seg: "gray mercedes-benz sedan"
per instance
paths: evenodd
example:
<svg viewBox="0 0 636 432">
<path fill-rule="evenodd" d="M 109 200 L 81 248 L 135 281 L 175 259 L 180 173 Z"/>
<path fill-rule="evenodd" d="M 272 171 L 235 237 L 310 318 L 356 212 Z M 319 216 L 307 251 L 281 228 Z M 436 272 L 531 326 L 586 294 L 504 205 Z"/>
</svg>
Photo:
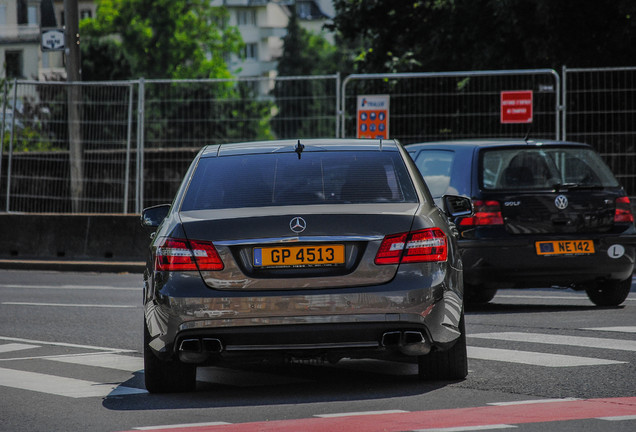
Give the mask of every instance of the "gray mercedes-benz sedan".
<svg viewBox="0 0 636 432">
<path fill-rule="evenodd" d="M 352 140 L 315 139 L 210 145 L 203 148 L 194 159 L 172 203 L 143 210 L 142 224 L 154 230 L 144 277 L 144 351 L 146 388 L 151 392 L 191 391 L 196 387 L 196 366 L 261 359 L 320 358 L 333 362 L 343 358 L 411 359 L 418 362 L 420 377 L 430 379 L 463 379 L 467 373 L 466 341 L 464 327 L 462 267 L 456 241 L 457 231 L 449 218 L 472 214 L 471 200 L 456 196 L 444 196 L 444 210 L 436 206 L 417 168 L 399 142 L 392 140 Z"/>
</svg>

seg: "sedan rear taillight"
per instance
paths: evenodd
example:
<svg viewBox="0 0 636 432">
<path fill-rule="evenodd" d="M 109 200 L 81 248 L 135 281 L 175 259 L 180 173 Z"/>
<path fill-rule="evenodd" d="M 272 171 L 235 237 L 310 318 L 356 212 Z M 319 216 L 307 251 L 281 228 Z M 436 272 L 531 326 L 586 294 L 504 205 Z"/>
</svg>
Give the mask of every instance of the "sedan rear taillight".
<svg viewBox="0 0 636 432">
<path fill-rule="evenodd" d="M 630 199 L 625 196 L 624 197 L 620 197 L 615 200 L 616 207 L 615 209 L 614 222 L 619 223 L 633 223 L 634 221 L 633 215 L 632 213 Z"/>
<path fill-rule="evenodd" d="M 379 265 L 405 263 L 446 261 L 448 250 L 447 237 L 438 227 L 416 231 L 385 236 L 375 258 L 375 264 Z"/>
<path fill-rule="evenodd" d="M 165 238 L 157 247 L 156 252 L 155 269 L 158 271 L 171 271 L 222 270 L 224 267 L 223 263 L 214 246 L 211 242 L 193 240 L 191 241 L 184 239 Z"/>
<path fill-rule="evenodd" d="M 486 201 L 477 200 L 473 201 L 474 207 L 474 212 L 473 216 L 463 218 L 460 223 L 460 226 L 474 226 L 497 225 L 503 225 L 503 219 L 499 202 L 492 200 Z"/>
</svg>

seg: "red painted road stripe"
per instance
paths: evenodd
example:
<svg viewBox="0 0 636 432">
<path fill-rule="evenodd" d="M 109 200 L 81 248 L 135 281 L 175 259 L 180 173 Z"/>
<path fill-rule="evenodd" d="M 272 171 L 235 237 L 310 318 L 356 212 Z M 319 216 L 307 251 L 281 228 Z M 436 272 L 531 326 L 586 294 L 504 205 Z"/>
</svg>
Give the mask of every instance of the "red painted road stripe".
<svg viewBox="0 0 636 432">
<path fill-rule="evenodd" d="M 542 403 L 532 403 L 513 405 L 477 407 L 400 413 L 324 418 L 313 418 L 207 426 L 180 427 L 167 429 L 143 429 L 147 431 L 192 432 L 325 432 L 357 430 L 368 432 L 396 432 L 432 428 L 447 428 L 465 426 L 478 426 L 500 424 L 519 424 L 590 419 L 602 417 L 632 416 L 636 414 L 636 397 L 596 399 Z"/>
</svg>

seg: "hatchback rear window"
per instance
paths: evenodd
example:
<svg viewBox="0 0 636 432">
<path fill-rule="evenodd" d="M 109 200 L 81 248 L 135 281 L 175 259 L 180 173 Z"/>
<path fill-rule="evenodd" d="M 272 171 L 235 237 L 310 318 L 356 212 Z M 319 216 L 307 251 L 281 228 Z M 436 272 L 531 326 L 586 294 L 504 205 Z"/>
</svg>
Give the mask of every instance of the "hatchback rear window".
<svg viewBox="0 0 636 432">
<path fill-rule="evenodd" d="M 548 189 L 561 185 L 573 187 L 615 187 L 620 186 L 611 171 L 595 151 L 587 148 L 571 148 L 539 147 L 529 148 L 496 149 L 484 151 L 480 161 L 480 176 L 481 188 L 489 190 Z"/>
<path fill-rule="evenodd" d="M 237 155 L 201 159 L 197 167 L 181 207 L 182 211 L 207 209 L 339 203 L 386 203 L 417 202 L 417 195 L 399 152 L 344 152 L 304 152 L 299 160 L 297 153 L 276 153 Z"/>
</svg>

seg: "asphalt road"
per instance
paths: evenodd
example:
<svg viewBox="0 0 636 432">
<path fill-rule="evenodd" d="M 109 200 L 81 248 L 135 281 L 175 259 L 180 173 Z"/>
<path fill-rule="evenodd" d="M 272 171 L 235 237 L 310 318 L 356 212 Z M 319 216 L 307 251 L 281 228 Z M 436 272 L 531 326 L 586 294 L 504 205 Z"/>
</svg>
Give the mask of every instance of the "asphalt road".
<svg viewBox="0 0 636 432">
<path fill-rule="evenodd" d="M 164 430 L 197 432 L 242 431 L 443 431 L 513 429 L 521 431 L 635 431 L 636 427 L 636 299 L 634 288 L 623 308 L 595 308 L 582 292 L 547 290 L 501 290 L 490 305 L 467 309 L 466 320 L 469 350 L 469 376 L 465 381 L 421 383 L 415 379 L 416 365 L 375 361 L 343 361 L 335 365 L 312 363 L 277 365 L 255 365 L 239 368 L 199 368 L 197 391 L 191 394 L 149 395 L 143 385 L 141 275 L 2 270 L 0 274 L 0 431 L 95 431 Z"/>
</svg>

